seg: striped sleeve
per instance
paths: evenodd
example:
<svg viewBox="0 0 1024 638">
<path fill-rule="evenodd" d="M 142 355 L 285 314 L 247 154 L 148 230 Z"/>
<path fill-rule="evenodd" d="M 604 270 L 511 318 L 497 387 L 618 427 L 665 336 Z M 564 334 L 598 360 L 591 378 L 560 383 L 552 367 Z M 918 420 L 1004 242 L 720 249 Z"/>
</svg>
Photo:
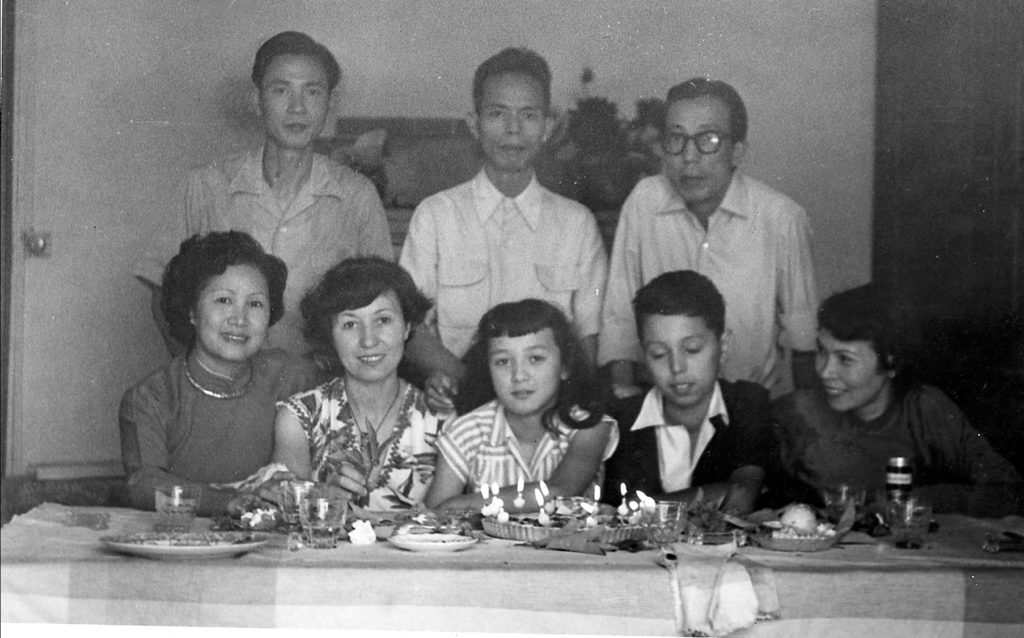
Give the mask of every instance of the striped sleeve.
<svg viewBox="0 0 1024 638">
<path fill-rule="evenodd" d="M 492 402 L 460 417 L 448 426 L 446 425 L 437 440 L 437 449 L 462 481 L 467 484 L 471 482 L 470 467 L 480 450 L 486 443 L 488 434 L 496 416 L 496 403 Z"/>
</svg>

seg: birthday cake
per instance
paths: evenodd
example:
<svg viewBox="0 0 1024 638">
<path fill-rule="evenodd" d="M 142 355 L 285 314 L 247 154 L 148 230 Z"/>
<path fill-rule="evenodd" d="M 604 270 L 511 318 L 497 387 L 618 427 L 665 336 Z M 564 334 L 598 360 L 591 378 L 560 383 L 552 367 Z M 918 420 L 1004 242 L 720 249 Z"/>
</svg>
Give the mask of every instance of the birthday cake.
<svg viewBox="0 0 1024 638">
<path fill-rule="evenodd" d="M 614 543 L 627 540 L 639 540 L 645 537 L 644 529 L 638 524 L 630 523 L 629 519 L 615 514 L 600 513 L 597 504 L 582 497 L 557 498 L 553 508 L 549 506 L 535 514 L 515 515 L 499 512 L 483 518 L 483 528 L 488 535 L 499 538 L 528 542 L 541 541 L 558 534 L 569 534 L 593 529 L 597 541 L 607 543 Z"/>
</svg>

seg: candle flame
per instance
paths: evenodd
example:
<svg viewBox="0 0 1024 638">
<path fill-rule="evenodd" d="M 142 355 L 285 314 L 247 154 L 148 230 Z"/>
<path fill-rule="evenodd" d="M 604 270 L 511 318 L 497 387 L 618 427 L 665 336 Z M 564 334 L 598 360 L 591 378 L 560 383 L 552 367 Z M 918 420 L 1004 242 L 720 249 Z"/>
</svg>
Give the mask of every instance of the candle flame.
<svg viewBox="0 0 1024 638">
<path fill-rule="evenodd" d="M 624 497 L 625 497 L 627 492 L 627 488 L 624 482 L 620 484 L 620 494 Z"/>
<path fill-rule="evenodd" d="M 594 488 L 594 500 L 596 501 L 600 501 L 601 491 L 601 489 L 599 485 L 595 485 Z"/>
<path fill-rule="evenodd" d="M 540 490 L 535 488 L 534 494 L 538 507 L 543 508 L 544 498 Z"/>
<path fill-rule="evenodd" d="M 524 488 L 524 479 L 521 475 L 517 481 L 517 492 L 522 493 L 522 492 Z"/>
<path fill-rule="evenodd" d="M 539 488 L 545 498 L 549 495 L 549 490 L 546 484 L 542 479 L 539 483 Z"/>
<path fill-rule="evenodd" d="M 490 492 L 489 487 L 486 483 L 482 483 L 480 487 L 480 491 L 484 501 L 488 501 L 490 497 Z"/>
</svg>

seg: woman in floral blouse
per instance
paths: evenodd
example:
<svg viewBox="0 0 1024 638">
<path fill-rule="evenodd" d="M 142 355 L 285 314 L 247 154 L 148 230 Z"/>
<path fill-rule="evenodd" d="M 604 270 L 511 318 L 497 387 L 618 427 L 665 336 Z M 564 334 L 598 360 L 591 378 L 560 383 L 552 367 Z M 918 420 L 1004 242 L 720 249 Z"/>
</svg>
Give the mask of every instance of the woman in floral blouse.
<svg viewBox="0 0 1024 638">
<path fill-rule="evenodd" d="M 416 288 L 410 276 L 400 266 L 374 256 L 346 259 L 331 269 L 305 297 L 300 307 L 306 324 L 305 336 L 321 355 L 342 371 L 340 376 L 279 403 L 275 429 L 274 461 L 284 464 L 298 476 L 335 485 L 347 492 L 353 504 L 373 510 L 407 509 L 421 502 L 433 475 L 436 455 L 435 440 L 441 423 L 427 407 L 424 394 L 398 376 L 397 369 L 412 327 L 422 322 L 430 303 Z"/>
</svg>

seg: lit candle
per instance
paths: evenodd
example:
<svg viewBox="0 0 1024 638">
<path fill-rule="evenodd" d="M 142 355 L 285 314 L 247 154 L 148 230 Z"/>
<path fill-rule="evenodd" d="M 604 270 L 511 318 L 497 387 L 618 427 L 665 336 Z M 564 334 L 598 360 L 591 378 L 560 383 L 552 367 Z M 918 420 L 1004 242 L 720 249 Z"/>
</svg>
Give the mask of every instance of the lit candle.
<svg viewBox="0 0 1024 638">
<path fill-rule="evenodd" d="M 627 490 L 625 483 L 620 483 L 620 492 L 622 499 L 622 503 L 618 506 L 617 511 L 618 515 L 624 517 L 629 514 L 629 509 L 626 498 Z"/>
<path fill-rule="evenodd" d="M 482 483 L 480 487 L 480 491 L 483 499 L 485 503 L 490 499 L 490 491 L 489 487 L 486 483 Z"/>
<path fill-rule="evenodd" d="M 517 483 L 517 494 L 513 501 L 514 507 L 521 509 L 525 504 L 525 500 L 523 496 L 524 480 L 522 476 L 519 476 Z"/>
<path fill-rule="evenodd" d="M 538 522 L 540 525 L 545 527 L 550 526 L 550 518 L 547 513 L 542 509 L 541 509 L 538 516 Z"/>
</svg>

